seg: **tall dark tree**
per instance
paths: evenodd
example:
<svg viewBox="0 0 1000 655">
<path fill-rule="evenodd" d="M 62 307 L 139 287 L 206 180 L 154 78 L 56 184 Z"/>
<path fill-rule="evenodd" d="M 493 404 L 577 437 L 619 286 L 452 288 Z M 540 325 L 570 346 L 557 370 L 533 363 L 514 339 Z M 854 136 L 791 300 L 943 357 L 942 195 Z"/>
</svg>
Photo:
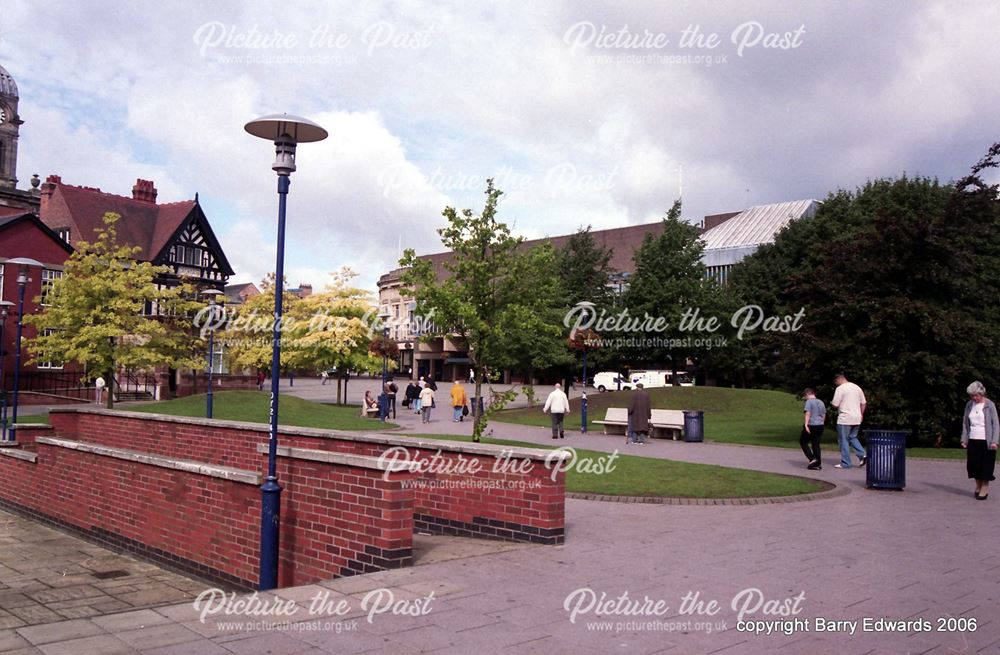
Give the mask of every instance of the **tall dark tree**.
<svg viewBox="0 0 1000 655">
<path fill-rule="evenodd" d="M 789 334 L 770 334 L 754 337 L 766 372 L 774 381 L 791 390 L 827 381 L 841 368 L 868 390 L 869 404 L 866 420 L 872 425 L 911 429 L 920 441 L 957 437 L 966 384 L 978 378 L 988 386 L 1000 382 L 1000 306 L 996 302 L 1000 273 L 1000 212 L 996 186 L 984 183 L 979 174 L 997 165 L 1000 147 L 995 146 L 967 177 L 950 186 L 923 177 L 873 181 L 854 192 L 840 191 L 830 196 L 813 218 L 795 222 L 780 234 L 773 245 L 750 257 L 734 274 L 734 283 L 773 312 L 786 314 L 805 308 L 802 330 Z"/>
<path fill-rule="evenodd" d="M 689 309 L 698 309 L 705 313 L 712 301 L 713 283 L 706 278 L 702 257 L 704 246 L 697 228 L 681 219 L 681 202 L 677 199 L 664 219 L 663 231 L 657 236 L 647 235 L 634 257 L 635 269 L 624 301 L 631 317 L 661 319 L 668 329 L 654 333 L 635 335 L 638 339 L 655 338 L 679 342 L 696 335 L 680 330 L 682 317 Z M 633 351 L 637 360 L 652 364 L 669 362 L 676 381 L 676 372 L 683 367 L 688 357 L 697 357 L 700 353 L 696 348 L 682 345 L 675 347 L 660 345 L 641 345 Z"/>
<path fill-rule="evenodd" d="M 611 265 L 612 250 L 598 244 L 588 226 L 577 230 L 558 252 L 560 279 L 563 286 L 568 308 L 583 302 L 593 303 L 599 316 L 602 311 L 611 313 L 615 304 L 614 292 L 609 285 L 610 278 L 616 272 Z M 621 352 L 616 347 L 608 346 L 600 348 L 587 347 L 588 371 L 595 372 L 607 367 L 618 369 L 621 359 Z M 571 378 L 579 374 L 584 346 L 581 342 L 574 351 L 578 354 L 573 361 L 572 368 L 564 371 L 565 376 Z"/>
</svg>

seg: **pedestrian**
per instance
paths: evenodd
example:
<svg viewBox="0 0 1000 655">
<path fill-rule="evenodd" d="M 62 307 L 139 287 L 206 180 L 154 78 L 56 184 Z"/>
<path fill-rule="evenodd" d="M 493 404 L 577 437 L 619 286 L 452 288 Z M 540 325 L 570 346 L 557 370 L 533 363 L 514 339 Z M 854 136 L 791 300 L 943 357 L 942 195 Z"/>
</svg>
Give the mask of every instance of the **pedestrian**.
<svg viewBox="0 0 1000 655">
<path fill-rule="evenodd" d="M 398 389 L 398 387 L 391 377 L 382 389 L 386 396 L 387 402 L 386 417 L 391 413 L 394 420 L 396 417 L 396 400 Z"/>
<path fill-rule="evenodd" d="M 412 411 L 419 396 L 419 387 L 411 380 L 407 386 L 404 393 L 404 401 L 403 406 L 410 409 Z"/>
<path fill-rule="evenodd" d="M 474 369 L 470 367 L 468 380 L 469 384 L 475 384 L 475 374 Z"/>
<path fill-rule="evenodd" d="M 551 413 L 552 439 L 564 438 L 564 429 L 563 424 L 565 415 L 570 410 L 568 398 L 563 391 L 560 383 L 556 383 L 553 390 L 548 396 L 542 411 Z"/>
<path fill-rule="evenodd" d="M 859 457 L 859 466 L 864 467 L 867 461 L 866 451 L 862 446 L 858 438 L 859 429 L 862 422 L 867 403 L 863 390 L 856 384 L 848 381 L 844 373 L 838 373 L 833 380 L 837 386 L 831 405 L 838 410 L 837 425 L 838 440 L 841 452 L 841 462 L 834 468 L 843 469 L 851 468 L 852 464 L 850 454 L 852 448 Z"/>
<path fill-rule="evenodd" d="M 368 417 L 371 410 L 375 410 L 378 406 L 377 401 L 370 390 L 366 390 L 362 408 L 361 417 Z"/>
<path fill-rule="evenodd" d="M 994 474 L 1000 427 L 995 403 L 986 397 L 986 390 L 982 382 L 976 381 L 968 386 L 967 393 L 970 398 L 964 410 L 963 430 L 961 444 L 967 451 L 967 469 L 968 477 L 977 481 L 974 496 L 978 501 L 988 499 L 989 483 L 995 479 Z"/>
<path fill-rule="evenodd" d="M 263 389 L 265 378 L 266 377 L 264 371 L 259 369 L 258 371 L 257 378 L 258 389 L 262 391 Z"/>
<path fill-rule="evenodd" d="M 453 422 L 460 422 L 463 418 L 463 411 L 467 402 L 467 397 L 464 388 L 458 379 L 456 378 L 450 391 L 451 400 L 453 409 Z"/>
<path fill-rule="evenodd" d="M 642 383 L 637 383 L 636 390 L 632 393 L 628 410 L 628 415 L 630 423 L 630 429 L 633 435 L 633 442 L 642 445 L 646 445 L 646 440 L 650 430 L 651 410 L 651 400 L 649 394 L 644 389 Z"/>
<path fill-rule="evenodd" d="M 435 393 L 438 389 L 438 388 L 434 379 L 432 378 L 431 378 L 427 380 L 427 384 Z"/>
<path fill-rule="evenodd" d="M 803 429 L 800 436 L 800 445 L 808 461 L 807 469 L 814 470 L 822 470 L 820 442 L 824 429 L 826 414 L 826 408 L 823 402 L 816 398 L 815 390 L 807 387 L 804 391 L 805 399 Z"/>
<path fill-rule="evenodd" d="M 420 401 L 422 417 L 422 423 L 429 423 L 434 402 L 434 390 L 428 385 L 422 389 L 420 396 Z"/>
<path fill-rule="evenodd" d="M 426 383 L 423 377 L 420 377 L 417 385 L 416 396 L 413 405 L 414 413 L 419 414 L 421 413 L 421 404 L 422 406 L 421 394 L 423 390 L 426 386 Z"/>
<path fill-rule="evenodd" d="M 322 371 L 320 376 L 321 378 L 321 386 L 326 385 L 328 381 L 329 377 L 329 372 L 325 370 L 323 371 Z"/>
</svg>

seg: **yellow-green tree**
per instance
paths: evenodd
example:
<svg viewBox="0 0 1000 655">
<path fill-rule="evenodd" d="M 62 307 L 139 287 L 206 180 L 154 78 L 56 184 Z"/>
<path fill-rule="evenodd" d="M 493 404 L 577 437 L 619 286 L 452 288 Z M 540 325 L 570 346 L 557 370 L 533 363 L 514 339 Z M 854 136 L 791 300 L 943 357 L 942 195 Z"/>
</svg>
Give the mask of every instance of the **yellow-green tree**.
<svg viewBox="0 0 1000 655">
<path fill-rule="evenodd" d="M 25 317 L 25 322 L 35 327 L 37 335 L 28 346 L 33 360 L 75 362 L 86 366 L 85 380 L 104 375 L 112 392 L 107 394 L 108 408 L 114 407 L 113 380 L 118 369 L 146 369 L 163 365 L 175 368 L 193 367 L 199 364 L 199 350 L 203 345 L 193 330 L 191 316 L 205 305 L 196 300 L 196 290 L 187 283 L 160 289 L 154 279 L 171 269 L 133 259 L 141 248 L 118 244 L 115 225 L 121 216 L 108 212 L 104 217 L 104 228 L 97 231 L 94 242 L 78 242 L 75 251 L 66 262 L 63 276 L 53 281 L 46 291 L 42 313 Z"/>
</svg>

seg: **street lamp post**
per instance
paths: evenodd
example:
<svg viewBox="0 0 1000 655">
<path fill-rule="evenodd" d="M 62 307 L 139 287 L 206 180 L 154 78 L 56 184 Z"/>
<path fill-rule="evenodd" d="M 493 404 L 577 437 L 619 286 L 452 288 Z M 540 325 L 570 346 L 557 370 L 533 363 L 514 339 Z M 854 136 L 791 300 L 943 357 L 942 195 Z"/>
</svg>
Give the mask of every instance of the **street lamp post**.
<svg viewBox="0 0 1000 655">
<path fill-rule="evenodd" d="M 206 418 L 213 419 L 213 389 L 212 382 L 214 363 L 214 334 L 220 303 L 216 300 L 224 300 L 217 297 L 224 296 L 223 292 L 216 289 L 206 289 L 201 294 L 209 298 L 209 323 L 207 362 L 208 367 L 207 374 Z"/>
<path fill-rule="evenodd" d="M 388 380 L 388 369 L 387 364 L 388 356 L 386 348 L 390 332 L 387 322 L 390 317 L 387 307 L 379 316 L 383 324 L 382 335 L 383 339 L 382 344 L 383 367 L 382 372 L 382 388 L 379 397 L 379 418 L 381 422 L 386 422 L 389 413 Z"/>
<path fill-rule="evenodd" d="M 27 284 L 30 280 L 28 276 L 28 266 L 35 266 L 41 267 L 42 263 L 30 258 L 17 258 L 8 260 L 5 264 L 14 264 L 20 266 L 17 279 L 18 291 L 18 317 L 16 334 L 15 361 L 12 401 L 12 425 L 17 424 L 18 402 L 18 397 L 20 377 L 23 325 L 24 301 L 25 291 Z M 7 432 L 7 441 L 16 441 L 15 429 L 11 428 Z"/>
<path fill-rule="evenodd" d="M 582 359 L 583 389 L 581 397 L 581 433 L 587 433 L 587 407 L 588 403 L 587 396 L 587 343 L 585 338 L 582 345 Z M 580 307 L 592 313 L 596 312 L 596 307 L 594 303 L 587 301 L 583 301 L 576 304 Z"/>
<path fill-rule="evenodd" d="M 6 320 L 9 312 L 8 308 L 13 307 L 13 303 L 6 301 L 0 301 L 0 440 L 6 440 L 7 428 L 7 396 L 5 382 L 5 356 L 6 352 L 5 329 Z"/>
<path fill-rule="evenodd" d="M 246 123 L 245 130 L 251 135 L 273 141 L 277 155 L 271 169 L 279 176 L 277 188 L 279 200 L 275 281 L 274 317 L 272 340 L 272 362 L 268 464 L 268 474 L 261 487 L 262 501 L 259 588 L 264 591 L 277 587 L 279 554 L 280 502 L 281 487 L 278 482 L 276 468 L 280 376 L 280 341 L 282 306 L 286 205 L 291 173 L 296 170 L 295 157 L 297 143 L 321 141 L 328 136 L 327 130 L 306 119 L 286 114 L 276 114 L 262 117 Z"/>
</svg>

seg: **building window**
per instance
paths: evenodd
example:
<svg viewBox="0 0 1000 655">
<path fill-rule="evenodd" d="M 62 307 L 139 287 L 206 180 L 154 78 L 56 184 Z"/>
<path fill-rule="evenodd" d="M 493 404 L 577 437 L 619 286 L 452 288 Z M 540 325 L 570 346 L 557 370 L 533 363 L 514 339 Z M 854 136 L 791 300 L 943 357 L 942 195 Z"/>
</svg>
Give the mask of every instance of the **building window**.
<svg viewBox="0 0 1000 655">
<path fill-rule="evenodd" d="M 57 232 L 58 237 L 66 243 L 70 243 L 70 228 L 65 228 L 63 229 L 59 229 Z"/>
<path fill-rule="evenodd" d="M 42 275 L 41 298 L 41 305 L 48 305 L 47 298 L 54 280 L 60 279 L 64 276 L 62 271 L 47 269 L 42 269 Z"/>
<path fill-rule="evenodd" d="M 37 362 L 37 369 L 54 370 L 59 370 L 63 369 L 64 365 L 62 362 L 56 363 L 48 361 L 44 362 Z M 43 329 L 43 335 L 47 336 L 53 333 L 55 331 L 51 329 Z"/>
<path fill-rule="evenodd" d="M 183 246 L 179 245 L 174 248 L 173 260 L 175 263 L 193 266 L 203 266 L 204 259 L 207 258 L 207 253 L 201 249 L 191 246 Z"/>
<path fill-rule="evenodd" d="M 212 366 L 212 370 L 213 374 L 226 374 L 228 371 L 224 363 L 224 343 L 220 340 L 215 340 L 213 343 Z"/>
<path fill-rule="evenodd" d="M 0 264 L 0 300 L 3 300 L 4 278 L 4 272 L 5 266 L 2 264 Z"/>
</svg>

